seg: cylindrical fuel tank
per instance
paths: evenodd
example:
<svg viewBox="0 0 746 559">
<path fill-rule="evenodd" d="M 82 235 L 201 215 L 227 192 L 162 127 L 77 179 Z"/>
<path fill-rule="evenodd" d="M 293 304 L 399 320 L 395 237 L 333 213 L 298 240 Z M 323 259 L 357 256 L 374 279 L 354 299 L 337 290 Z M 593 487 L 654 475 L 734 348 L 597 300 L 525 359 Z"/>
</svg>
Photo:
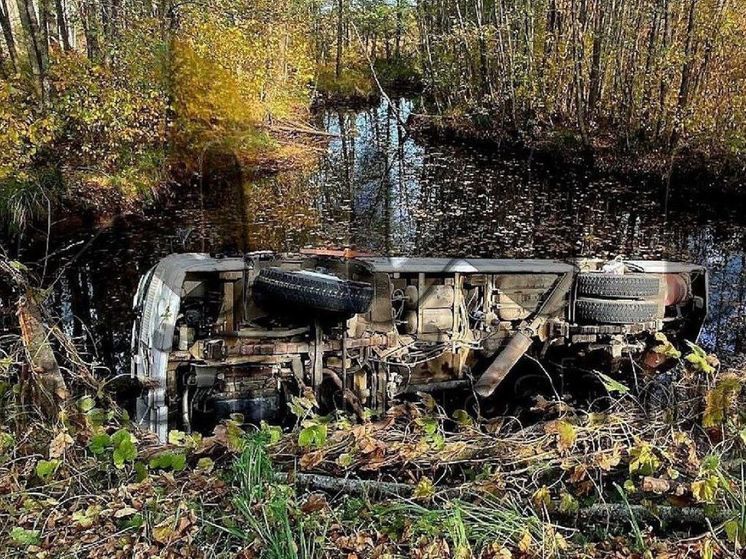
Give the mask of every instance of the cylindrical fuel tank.
<svg viewBox="0 0 746 559">
<path fill-rule="evenodd" d="M 447 331 L 453 328 L 453 313 L 449 307 L 444 309 L 423 309 L 419 312 L 414 310 L 406 311 L 403 316 L 404 325 L 403 327 L 406 334 L 438 333 Z M 418 317 L 421 313 L 422 320 Z"/>
</svg>

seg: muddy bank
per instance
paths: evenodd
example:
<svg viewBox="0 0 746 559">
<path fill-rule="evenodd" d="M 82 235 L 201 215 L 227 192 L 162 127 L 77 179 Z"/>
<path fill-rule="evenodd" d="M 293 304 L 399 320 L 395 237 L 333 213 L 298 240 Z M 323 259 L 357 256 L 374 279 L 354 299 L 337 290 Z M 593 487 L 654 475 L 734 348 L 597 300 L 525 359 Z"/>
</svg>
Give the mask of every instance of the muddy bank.
<svg viewBox="0 0 746 559">
<path fill-rule="evenodd" d="M 629 146 L 635 140 L 606 131 L 599 131 L 590 138 L 590 145 L 584 145 L 580 136 L 572 127 L 559 126 L 530 135 L 522 131 L 505 129 L 471 115 L 443 116 L 422 113 L 412 113 L 407 122 L 409 131 L 418 139 L 479 147 L 492 150 L 496 149 L 501 153 L 538 160 L 557 169 L 565 168 L 569 165 L 578 168 L 586 168 L 594 172 L 653 184 L 674 185 L 697 191 L 707 196 L 714 195 L 731 204 L 733 194 L 746 201 L 746 162 L 724 153 L 708 153 L 688 148 L 681 148 L 672 155 L 668 150 L 650 145 Z"/>
</svg>

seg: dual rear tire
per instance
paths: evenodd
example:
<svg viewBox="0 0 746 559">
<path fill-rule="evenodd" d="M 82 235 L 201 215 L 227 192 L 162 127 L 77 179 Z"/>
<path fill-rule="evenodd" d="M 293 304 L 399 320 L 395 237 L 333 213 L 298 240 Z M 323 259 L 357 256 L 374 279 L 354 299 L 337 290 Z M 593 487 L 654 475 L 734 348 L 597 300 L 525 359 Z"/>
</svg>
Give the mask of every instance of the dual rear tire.
<svg viewBox="0 0 746 559">
<path fill-rule="evenodd" d="M 577 298 L 575 304 L 575 321 L 581 324 L 628 324 L 654 321 L 658 317 L 659 307 L 656 299 L 661 287 L 661 278 L 655 275 L 634 273 L 626 274 L 580 273 L 577 280 Z"/>
</svg>

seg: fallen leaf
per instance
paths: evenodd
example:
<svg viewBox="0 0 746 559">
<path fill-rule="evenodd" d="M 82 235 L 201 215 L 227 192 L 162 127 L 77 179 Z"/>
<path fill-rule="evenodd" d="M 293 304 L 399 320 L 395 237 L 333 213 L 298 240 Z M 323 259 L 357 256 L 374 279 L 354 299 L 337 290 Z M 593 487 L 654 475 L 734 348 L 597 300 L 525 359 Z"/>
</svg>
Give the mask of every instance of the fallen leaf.
<svg viewBox="0 0 746 559">
<path fill-rule="evenodd" d="M 49 447 L 49 457 L 52 459 L 61 457 L 69 446 L 73 444 L 73 438 L 65 431 L 60 431 L 52 440 Z"/>
</svg>

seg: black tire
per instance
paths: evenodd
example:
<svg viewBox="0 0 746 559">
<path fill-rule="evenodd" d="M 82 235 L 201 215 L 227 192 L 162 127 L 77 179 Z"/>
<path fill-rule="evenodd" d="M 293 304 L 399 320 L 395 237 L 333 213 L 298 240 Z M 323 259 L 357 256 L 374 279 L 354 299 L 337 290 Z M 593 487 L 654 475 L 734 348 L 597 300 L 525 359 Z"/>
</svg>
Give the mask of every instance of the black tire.
<svg viewBox="0 0 746 559">
<path fill-rule="evenodd" d="M 580 324 L 630 324 L 654 321 L 658 316 L 658 306 L 656 302 L 650 301 L 616 300 L 581 298 L 576 301 L 575 308 L 575 321 Z"/>
<path fill-rule="evenodd" d="M 578 295 L 583 296 L 616 299 L 639 299 L 657 296 L 660 291 L 660 277 L 648 274 L 632 273 L 620 275 L 600 273 L 580 273 L 577 279 Z"/>
<path fill-rule="evenodd" d="M 289 271 L 276 268 L 264 268 L 253 283 L 253 296 L 258 304 L 288 314 L 292 314 L 297 311 L 319 311 L 333 314 L 352 315 L 367 312 L 372 302 L 373 290 L 370 284 L 340 279 L 331 275 L 308 271 Z"/>
</svg>

